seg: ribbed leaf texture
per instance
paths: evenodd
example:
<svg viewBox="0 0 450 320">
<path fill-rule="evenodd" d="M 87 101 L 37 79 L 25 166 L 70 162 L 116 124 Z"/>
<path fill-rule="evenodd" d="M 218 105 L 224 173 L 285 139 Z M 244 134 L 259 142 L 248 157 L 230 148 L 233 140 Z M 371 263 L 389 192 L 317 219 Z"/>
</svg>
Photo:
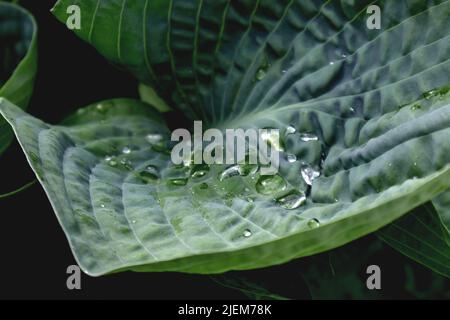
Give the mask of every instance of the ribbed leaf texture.
<svg viewBox="0 0 450 320">
<path fill-rule="evenodd" d="M 0 111 L 11 124 L 50 199 L 80 265 L 89 274 L 96 275 L 121 270 L 217 273 L 233 269 L 249 269 L 277 264 L 337 247 L 385 226 L 419 205 L 435 198 L 450 187 L 450 100 L 447 87 L 450 83 L 450 1 L 297 1 L 149 0 L 59 0 L 52 12 L 64 23 L 68 5 L 80 5 L 83 24 L 76 34 L 90 43 L 109 60 L 128 69 L 143 83 L 153 87 L 170 107 L 179 109 L 192 119 L 202 119 L 206 126 L 224 128 L 280 128 L 283 151 L 279 175 L 262 180 L 259 172 L 251 171 L 224 179 L 224 165 L 175 167 L 170 160 L 169 132 L 163 120 L 142 103 L 130 100 L 105 101 L 82 110 L 63 126 L 48 125 L 28 115 L 5 100 L 0 103 Z M 382 29 L 369 30 L 366 9 L 371 3 L 381 7 Z M 448 208 L 445 193 L 437 201 L 444 222 Z M 315 178 L 310 187 L 307 176 Z M 307 201 L 299 199 L 304 192 Z"/>
</svg>

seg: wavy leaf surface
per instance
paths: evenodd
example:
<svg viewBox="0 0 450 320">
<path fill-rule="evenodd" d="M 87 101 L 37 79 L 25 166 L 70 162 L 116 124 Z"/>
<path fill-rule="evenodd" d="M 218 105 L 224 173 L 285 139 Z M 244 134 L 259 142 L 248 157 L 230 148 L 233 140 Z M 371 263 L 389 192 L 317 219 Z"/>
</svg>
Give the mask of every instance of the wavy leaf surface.
<svg viewBox="0 0 450 320">
<path fill-rule="evenodd" d="M 97 275 L 119 270 L 159 271 L 166 270 L 203 273 L 215 273 L 233 269 L 249 269 L 282 263 L 291 259 L 331 249 L 383 227 L 419 205 L 432 199 L 450 187 L 450 144 L 450 101 L 447 87 L 450 82 L 450 1 L 213 1 L 195 1 L 59 0 L 53 12 L 62 22 L 67 18 L 66 7 L 72 4 L 79 5 L 83 14 L 82 27 L 76 33 L 94 46 L 107 58 L 133 72 L 140 81 L 153 87 L 173 107 L 181 109 L 191 118 L 203 120 L 208 126 L 223 128 L 274 128 L 282 130 L 280 175 L 263 179 L 257 171 L 222 179 L 226 167 L 176 167 L 170 163 L 168 130 L 157 116 L 135 101 L 125 100 L 108 101 L 87 108 L 63 126 L 50 126 L 24 113 L 6 101 L 1 102 L 0 110 L 14 128 L 31 164 L 46 190 L 81 266 L 90 274 Z M 382 8 L 383 28 L 370 31 L 366 26 L 368 4 L 377 4 Z"/>
</svg>

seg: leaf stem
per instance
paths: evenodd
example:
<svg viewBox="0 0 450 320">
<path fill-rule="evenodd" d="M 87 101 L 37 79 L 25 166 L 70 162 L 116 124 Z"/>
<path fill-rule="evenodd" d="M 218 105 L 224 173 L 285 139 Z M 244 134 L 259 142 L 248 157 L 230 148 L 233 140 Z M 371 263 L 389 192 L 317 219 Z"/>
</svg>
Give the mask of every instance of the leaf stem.
<svg viewBox="0 0 450 320">
<path fill-rule="evenodd" d="M 38 180 L 34 180 L 17 189 L 11 192 L 3 194 L 0 194 L 0 199 L 6 198 L 17 194 L 23 191 L 24 191 L 34 185 L 37 181 Z"/>
</svg>

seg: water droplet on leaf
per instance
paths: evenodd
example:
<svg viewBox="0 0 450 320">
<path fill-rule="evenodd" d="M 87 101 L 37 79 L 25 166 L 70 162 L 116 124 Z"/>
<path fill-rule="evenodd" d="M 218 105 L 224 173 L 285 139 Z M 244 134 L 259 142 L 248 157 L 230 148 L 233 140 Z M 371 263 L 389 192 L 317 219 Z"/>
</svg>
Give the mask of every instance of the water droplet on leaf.
<svg viewBox="0 0 450 320">
<path fill-rule="evenodd" d="M 315 135 L 311 133 L 304 133 L 300 134 L 300 139 L 305 142 L 313 141 L 317 141 L 318 139 L 319 138 Z"/>
<path fill-rule="evenodd" d="M 286 129 L 286 134 L 294 134 L 296 132 L 296 128 L 292 126 L 288 126 Z"/>
<path fill-rule="evenodd" d="M 266 195 L 272 194 L 283 190 L 286 188 L 286 183 L 282 177 L 276 174 L 277 175 L 273 175 L 261 176 L 258 180 L 256 184 L 256 189 L 258 193 Z"/>
<path fill-rule="evenodd" d="M 112 157 L 112 159 L 108 161 L 108 164 L 112 167 L 113 167 L 117 166 L 117 162 L 114 157 L 113 159 Z"/>
<path fill-rule="evenodd" d="M 297 156 L 293 154 L 288 154 L 286 155 L 286 159 L 289 163 L 293 163 L 297 161 Z"/>
<path fill-rule="evenodd" d="M 279 205 L 284 208 L 290 210 L 298 208 L 306 202 L 306 197 L 304 193 L 295 191 L 281 197 L 276 200 Z"/>
<path fill-rule="evenodd" d="M 320 176 L 320 172 L 315 170 L 310 166 L 306 164 L 303 164 L 301 168 L 301 174 L 303 179 L 308 185 L 312 185 L 313 181 Z"/>
<path fill-rule="evenodd" d="M 143 182 L 147 184 L 150 183 L 156 182 L 159 178 L 158 172 L 155 166 L 149 166 L 144 170 L 143 170 L 137 174 L 138 178 Z"/>
<path fill-rule="evenodd" d="M 122 149 L 122 153 L 125 154 L 130 154 L 131 152 L 131 148 L 127 146 L 126 146 Z"/>
<path fill-rule="evenodd" d="M 251 236 L 252 236 L 252 234 L 251 230 L 247 229 L 245 231 L 244 229 L 243 235 L 246 239 L 247 238 Z"/>
<path fill-rule="evenodd" d="M 219 180 L 222 181 L 225 179 L 240 175 L 240 170 L 238 165 L 234 165 L 224 170 L 219 176 Z"/>
<path fill-rule="evenodd" d="M 283 148 L 280 143 L 279 135 L 279 131 L 275 129 L 265 129 L 261 134 L 261 139 L 268 144 L 273 148 L 278 151 L 281 152 L 283 151 Z"/>
<path fill-rule="evenodd" d="M 258 169 L 258 165 L 247 164 L 243 164 L 245 165 L 234 165 L 224 170 L 219 176 L 219 180 L 222 181 L 225 179 L 230 178 L 236 176 L 247 176 L 247 175 L 256 173 Z"/>
<path fill-rule="evenodd" d="M 177 178 L 175 179 L 170 179 L 169 182 L 171 185 L 178 186 L 185 186 L 187 184 L 188 180 L 187 178 Z"/>
<path fill-rule="evenodd" d="M 320 223 L 318 219 L 312 218 L 314 219 L 310 219 L 307 223 L 308 227 L 312 229 L 315 228 L 319 227 L 320 225 Z"/>
<path fill-rule="evenodd" d="M 256 80 L 260 81 L 261 80 L 266 76 L 266 70 L 263 68 L 259 68 L 261 69 L 258 69 L 255 76 Z"/>
<path fill-rule="evenodd" d="M 208 165 L 204 164 L 200 164 L 202 165 L 195 165 L 192 170 L 191 173 L 191 177 L 194 178 L 199 178 L 205 176 L 209 171 L 210 170 Z"/>
<path fill-rule="evenodd" d="M 153 145 L 158 144 L 163 140 L 163 136 L 160 134 L 147 134 L 145 138 L 147 142 Z"/>
</svg>

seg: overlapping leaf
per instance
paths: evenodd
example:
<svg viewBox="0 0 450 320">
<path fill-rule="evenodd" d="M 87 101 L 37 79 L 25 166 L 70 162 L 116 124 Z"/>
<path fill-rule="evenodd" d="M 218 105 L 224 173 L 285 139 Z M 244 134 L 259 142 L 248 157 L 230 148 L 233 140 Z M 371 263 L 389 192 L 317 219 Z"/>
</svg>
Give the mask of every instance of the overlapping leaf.
<svg viewBox="0 0 450 320">
<path fill-rule="evenodd" d="M 36 40 L 37 26 L 32 16 L 23 9 L 15 5 L 3 2 L 0 2 L 0 96 L 8 99 L 22 108 L 26 108 L 31 97 L 36 73 L 37 63 L 37 49 Z M 2 119 L 0 119 L 0 154 L 6 149 L 13 137 L 12 131 L 8 124 Z"/>
<path fill-rule="evenodd" d="M 13 126 L 56 211 L 81 266 L 88 272 L 96 275 L 123 269 L 147 271 L 162 270 L 209 273 L 271 265 L 334 248 L 388 224 L 418 205 L 432 199 L 450 187 L 450 144 L 450 101 L 446 87 L 450 82 L 450 1 L 253 1 L 195 1 L 59 0 L 53 12 L 62 21 L 67 20 L 66 7 L 79 4 L 82 14 L 82 26 L 76 33 L 94 46 L 111 61 L 127 68 L 143 82 L 153 86 L 172 107 L 179 108 L 192 118 L 201 118 L 211 126 L 223 128 L 281 128 L 283 153 L 279 176 L 268 182 L 271 190 L 261 190 L 259 173 L 218 179 L 225 169 L 221 166 L 179 168 L 172 165 L 168 156 L 167 129 L 133 101 L 111 101 L 88 109 L 69 126 L 49 126 L 25 114 L 4 100 L 0 109 Z M 382 29 L 373 31 L 366 27 L 366 8 L 371 3 L 382 8 Z M 308 195 L 305 203 L 286 201 L 285 195 L 295 192 Z M 305 178 L 312 169 L 320 174 L 309 187 Z M 156 135 L 162 134 L 164 143 L 152 144 Z"/>
<path fill-rule="evenodd" d="M 445 228 L 431 203 L 429 203 L 417 208 L 407 215 L 389 225 L 378 232 L 379 236 L 391 246 L 413 259 L 423 264 L 433 270 L 450 278 L 450 247 L 448 243 L 448 229 Z"/>
</svg>

